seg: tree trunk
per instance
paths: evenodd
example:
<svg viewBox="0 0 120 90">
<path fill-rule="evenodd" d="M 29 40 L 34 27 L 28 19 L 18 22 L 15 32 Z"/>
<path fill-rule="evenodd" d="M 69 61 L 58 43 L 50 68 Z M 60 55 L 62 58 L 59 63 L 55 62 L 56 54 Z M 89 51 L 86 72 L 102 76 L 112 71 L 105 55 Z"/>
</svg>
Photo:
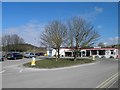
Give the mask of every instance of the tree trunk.
<svg viewBox="0 0 120 90">
<path fill-rule="evenodd" d="M 57 50 L 56 48 L 56 53 L 55 58 L 56 56 L 56 62 L 57 60 Z"/>
<path fill-rule="evenodd" d="M 78 34 L 76 37 L 76 47 L 75 51 L 74 60 L 75 62 L 77 60 L 78 50 L 78 45 L 79 47 L 78 42 Z"/>
<path fill-rule="evenodd" d="M 60 53 L 59 47 L 58 50 L 58 61 L 60 57 L 59 51 Z"/>
<path fill-rule="evenodd" d="M 74 61 L 78 60 L 77 59 L 76 49 L 74 53 L 75 54 L 74 57 Z"/>
</svg>

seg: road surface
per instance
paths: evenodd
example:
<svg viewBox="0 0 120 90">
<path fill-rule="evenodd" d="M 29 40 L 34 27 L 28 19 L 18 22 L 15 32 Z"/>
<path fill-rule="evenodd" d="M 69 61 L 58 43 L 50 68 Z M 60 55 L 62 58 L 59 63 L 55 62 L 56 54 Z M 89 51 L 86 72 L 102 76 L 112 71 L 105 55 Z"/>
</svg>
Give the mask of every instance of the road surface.
<svg viewBox="0 0 120 90">
<path fill-rule="evenodd" d="M 3 62 L 2 83 L 2 87 L 5 88 L 104 88 L 106 87 L 113 88 L 108 85 L 112 85 L 117 79 L 118 67 L 118 60 L 114 59 L 99 59 L 94 63 L 90 64 L 80 65 L 77 67 L 68 68 L 60 69 L 47 70 L 31 69 L 26 69 L 20 65 L 24 63 L 30 61 L 30 59 L 22 59 L 24 60 L 13 61 L 9 61 Z M 117 84 L 114 88 L 118 88 Z"/>
</svg>

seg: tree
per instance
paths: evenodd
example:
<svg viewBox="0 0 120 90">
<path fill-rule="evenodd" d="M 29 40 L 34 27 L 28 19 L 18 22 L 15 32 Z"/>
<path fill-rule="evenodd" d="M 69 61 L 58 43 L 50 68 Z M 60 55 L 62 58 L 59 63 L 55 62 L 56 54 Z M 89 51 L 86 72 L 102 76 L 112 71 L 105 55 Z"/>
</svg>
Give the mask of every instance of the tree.
<svg viewBox="0 0 120 90">
<path fill-rule="evenodd" d="M 74 56 L 74 60 L 76 60 L 78 55 L 79 50 L 77 49 L 80 47 L 84 47 L 92 45 L 99 37 L 100 35 L 96 32 L 98 31 L 95 31 L 93 26 L 91 25 L 92 24 L 83 19 L 79 17 L 75 17 L 71 18 L 68 22 L 68 28 L 70 35 L 68 42 L 72 44 L 73 42 L 75 47 Z"/>
<path fill-rule="evenodd" d="M 11 42 L 10 35 L 4 35 L 2 36 L 2 45 L 3 47 L 6 47 L 5 49 L 5 51 L 8 51 L 9 50 L 9 46 L 11 43 L 10 43 Z M 7 47 L 6 46 L 7 46 Z"/>
<path fill-rule="evenodd" d="M 60 57 L 59 53 L 60 47 L 65 41 L 66 39 L 67 33 L 67 29 L 65 25 L 60 21 L 56 20 L 55 20 L 51 22 L 47 25 L 46 24 L 45 30 L 41 33 L 40 37 L 41 41 L 41 43 L 47 47 L 50 47 L 56 49 L 56 51 L 58 54 L 56 54 L 56 62 L 58 58 L 59 59 Z"/>
<path fill-rule="evenodd" d="M 9 51 L 14 50 L 15 51 L 20 48 L 19 44 L 24 44 L 25 43 L 23 38 L 19 37 L 17 34 L 14 34 L 10 35 L 3 35 L 2 38 L 2 45 L 5 49 L 5 51 Z"/>
</svg>

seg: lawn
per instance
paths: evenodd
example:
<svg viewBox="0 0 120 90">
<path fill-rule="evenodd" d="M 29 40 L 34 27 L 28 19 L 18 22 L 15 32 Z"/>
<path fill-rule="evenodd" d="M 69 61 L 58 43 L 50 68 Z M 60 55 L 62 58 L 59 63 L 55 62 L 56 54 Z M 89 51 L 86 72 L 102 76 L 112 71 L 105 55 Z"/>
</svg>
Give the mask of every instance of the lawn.
<svg viewBox="0 0 120 90">
<path fill-rule="evenodd" d="M 74 59 L 61 59 L 57 61 L 54 59 L 45 59 L 37 61 L 36 60 L 36 65 L 35 66 L 31 66 L 31 62 L 29 62 L 25 64 L 22 64 L 26 67 L 30 67 L 41 68 L 50 68 L 48 69 L 54 68 L 65 67 L 70 66 L 83 64 L 88 63 L 95 62 L 91 59 L 79 59 L 75 61 L 72 60 Z"/>
</svg>

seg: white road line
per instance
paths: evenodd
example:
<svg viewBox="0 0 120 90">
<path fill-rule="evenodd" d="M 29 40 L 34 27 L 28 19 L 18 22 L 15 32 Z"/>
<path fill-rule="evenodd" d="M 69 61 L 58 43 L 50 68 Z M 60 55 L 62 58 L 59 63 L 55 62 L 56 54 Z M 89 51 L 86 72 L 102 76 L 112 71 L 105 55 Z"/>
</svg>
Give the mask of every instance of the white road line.
<svg viewBox="0 0 120 90">
<path fill-rule="evenodd" d="M 109 85 L 114 79 L 118 77 L 118 75 L 117 75 L 114 77 L 109 81 L 100 88 L 105 88 L 105 86 Z"/>
<path fill-rule="evenodd" d="M 103 88 L 107 85 L 117 77 L 118 77 L 118 73 L 115 74 L 106 80 L 96 87 L 97 88 Z"/>
<path fill-rule="evenodd" d="M 110 88 L 119 80 L 117 80 L 113 82 L 108 88 Z"/>
<path fill-rule="evenodd" d="M 0 72 L 0 74 L 6 71 L 7 70 L 4 70 Z"/>
</svg>

